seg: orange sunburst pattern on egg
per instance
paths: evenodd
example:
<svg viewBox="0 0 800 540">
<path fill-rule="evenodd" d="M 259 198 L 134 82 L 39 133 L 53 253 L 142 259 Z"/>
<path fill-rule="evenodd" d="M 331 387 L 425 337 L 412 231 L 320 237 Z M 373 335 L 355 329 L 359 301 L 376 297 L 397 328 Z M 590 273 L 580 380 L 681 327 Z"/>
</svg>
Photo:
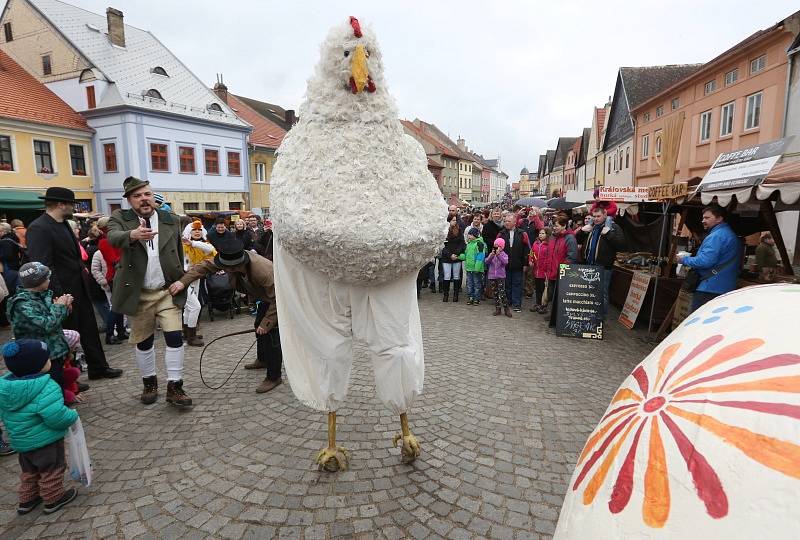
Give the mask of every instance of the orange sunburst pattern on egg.
<svg viewBox="0 0 800 540">
<path fill-rule="evenodd" d="M 728 495 L 713 465 L 678 424 L 676 418 L 694 424 L 764 466 L 800 481 L 800 445 L 722 422 L 713 415 L 719 408 L 744 410 L 767 415 L 778 415 L 800 421 L 800 405 L 747 399 L 750 392 L 800 393 L 800 355 L 786 353 L 757 358 L 759 349 L 766 342 L 758 338 L 743 339 L 725 345 L 723 335 L 714 335 L 703 340 L 672 366 L 672 360 L 678 356 L 682 343 L 671 344 L 661 352 L 652 381 L 646 370 L 640 364 L 632 373 L 634 388 L 623 387 L 613 396 L 611 409 L 601 420 L 579 457 L 577 476 L 572 486 L 573 492 L 583 488 L 582 502 L 586 505 L 592 504 L 605 481 L 613 482 L 608 508 L 613 513 L 620 513 L 627 507 L 634 490 L 634 472 L 638 455 L 644 456 L 643 495 L 642 519 L 649 527 L 662 528 L 668 520 L 670 509 L 670 472 L 663 439 L 670 437 L 685 466 L 685 473 L 673 470 L 671 475 L 684 474 L 690 477 L 698 498 L 709 516 L 718 519 L 728 515 L 729 507 Z M 798 367 L 797 375 L 782 376 L 773 370 L 789 366 Z M 703 414 L 686 409 L 695 403 L 705 406 Z M 646 431 L 649 436 L 646 445 L 640 443 Z M 609 478 L 612 469 L 617 471 L 614 479 Z M 623 455 L 623 448 L 630 439 L 630 444 Z M 621 466 L 613 467 L 619 458 Z"/>
</svg>

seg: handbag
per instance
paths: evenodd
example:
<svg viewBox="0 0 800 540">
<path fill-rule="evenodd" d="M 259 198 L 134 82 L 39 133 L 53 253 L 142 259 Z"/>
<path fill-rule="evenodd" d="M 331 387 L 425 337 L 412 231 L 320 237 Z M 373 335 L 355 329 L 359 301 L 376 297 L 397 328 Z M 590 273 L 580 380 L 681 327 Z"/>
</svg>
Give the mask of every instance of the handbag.
<svg viewBox="0 0 800 540">
<path fill-rule="evenodd" d="M 90 486 L 92 478 L 91 463 L 83 429 L 80 418 L 78 418 L 68 429 L 67 437 L 68 449 L 68 464 L 70 476 L 74 481 L 79 481 L 85 486 Z"/>
<path fill-rule="evenodd" d="M 685 278 L 682 288 L 687 291 L 694 293 L 702 281 L 704 281 L 720 273 L 724 269 L 734 263 L 738 256 L 738 252 L 734 257 L 718 268 L 713 268 L 709 274 L 701 277 L 698 271 L 692 268 L 689 269 Z"/>
</svg>

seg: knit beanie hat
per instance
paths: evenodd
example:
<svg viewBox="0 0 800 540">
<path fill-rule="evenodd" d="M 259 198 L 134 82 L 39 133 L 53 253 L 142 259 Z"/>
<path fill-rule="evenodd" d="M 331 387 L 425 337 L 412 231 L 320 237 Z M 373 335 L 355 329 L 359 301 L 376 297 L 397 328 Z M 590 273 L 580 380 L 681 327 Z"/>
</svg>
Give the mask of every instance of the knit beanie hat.
<svg viewBox="0 0 800 540">
<path fill-rule="evenodd" d="M 50 277 L 51 273 L 50 269 L 46 266 L 39 262 L 28 262 L 20 267 L 19 274 L 20 285 L 21 284 L 23 288 L 33 288 L 39 286 Z"/>
<path fill-rule="evenodd" d="M 499 238 L 499 237 L 495 239 L 494 244 L 495 247 L 499 247 L 501 250 L 505 248 L 505 242 L 503 238 Z"/>
<path fill-rule="evenodd" d="M 15 376 L 19 377 L 39 373 L 50 358 L 50 354 L 46 343 L 35 339 L 19 339 L 5 344 L 2 349 L 2 353 L 7 367 Z"/>
<path fill-rule="evenodd" d="M 471 227 L 468 231 L 468 233 L 467 234 L 476 238 L 480 237 L 480 231 L 475 227 Z"/>
</svg>

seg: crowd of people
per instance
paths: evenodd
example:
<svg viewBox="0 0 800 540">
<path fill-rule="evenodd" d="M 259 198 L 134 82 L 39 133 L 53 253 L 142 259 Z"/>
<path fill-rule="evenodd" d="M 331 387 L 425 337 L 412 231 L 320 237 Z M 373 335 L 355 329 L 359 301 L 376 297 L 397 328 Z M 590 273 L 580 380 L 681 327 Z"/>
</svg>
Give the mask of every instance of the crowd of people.
<svg viewBox="0 0 800 540">
<path fill-rule="evenodd" d="M 443 302 L 459 302 L 462 285 L 466 277 L 467 305 L 478 305 L 483 300 L 494 300 L 494 316 L 504 315 L 513 319 L 513 312 L 522 312 L 524 298 L 532 298 L 531 312 L 538 312 L 548 317 L 551 326 L 555 326 L 554 300 L 558 286 L 558 269 L 561 264 L 585 263 L 605 267 L 603 316 L 607 314 L 608 293 L 611 271 L 617 252 L 625 248 L 625 237 L 613 218 L 616 209 L 611 202 L 596 202 L 589 210 L 586 223 L 583 214 L 532 207 L 495 207 L 478 211 L 460 211 L 454 204 L 449 207 L 447 238 L 438 258 L 425 266 L 418 275 L 418 295 L 425 286 L 433 293 L 441 293 Z"/>
<path fill-rule="evenodd" d="M 221 217 L 207 228 L 200 219 L 178 216 L 162 206 L 148 181 L 129 176 L 122 187 L 130 208 L 114 211 L 111 216 L 78 223 L 72 220 L 75 198 L 71 190 L 53 186 L 43 197 L 46 211 L 26 227 L 20 220 L 0 224 L 0 262 L 2 266 L 0 324 L 11 325 L 14 339 L 1 350 L 9 373 L 0 378 L 0 415 L 11 444 L 0 435 L 0 456 L 18 452 L 21 470 L 18 513 L 28 513 L 43 501 L 45 513 L 55 512 L 75 498 L 76 491 L 64 487 L 64 432 L 79 417 L 73 408 L 84 400 L 90 385 L 78 379 L 84 367 L 90 380 L 121 377 L 123 371 L 109 366 L 100 338 L 95 309 L 104 321 L 105 345 L 131 343 L 142 380 L 141 404 L 150 405 L 159 400 L 154 332 L 160 328 L 165 342 L 164 363 L 167 378 L 166 403 L 186 410 L 194 404 L 183 387 L 184 347 L 205 345 L 197 328 L 203 303 L 203 281 L 219 276 L 252 307 L 257 346 L 256 359 L 245 369 L 266 369 L 266 376 L 255 392 L 267 393 L 281 384 L 282 358 L 273 273 L 273 235 L 270 222 L 254 214 L 230 223 Z M 466 305 L 477 306 L 483 301 L 494 301 L 494 316 L 512 317 L 522 311 L 525 297 L 531 299 L 530 311 L 542 314 L 555 326 L 560 264 L 584 263 L 604 268 L 602 317 L 607 315 L 609 282 L 617 252 L 626 249 L 626 239 L 615 219 L 615 203 L 596 201 L 585 215 L 547 209 L 500 206 L 473 212 L 449 206 L 447 237 L 437 258 L 421 269 L 417 277 L 417 296 L 426 288 L 446 302 L 460 302 L 462 283 L 466 283 Z M 725 221 L 724 210 L 712 205 L 703 210 L 703 224 L 709 233 L 695 255 L 680 254 L 679 261 L 696 269 L 700 275 L 692 309 L 735 287 L 741 257 L 739 241 Z M 763 236 L 758 259 L 774 265 L 769 236 Z"/>
</svg>

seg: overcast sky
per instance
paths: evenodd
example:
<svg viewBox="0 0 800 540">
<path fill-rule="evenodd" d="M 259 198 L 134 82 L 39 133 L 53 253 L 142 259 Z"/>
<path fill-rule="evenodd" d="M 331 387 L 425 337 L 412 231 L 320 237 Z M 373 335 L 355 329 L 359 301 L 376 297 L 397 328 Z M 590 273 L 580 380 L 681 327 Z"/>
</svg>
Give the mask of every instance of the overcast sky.
<svg viewBox="0 0 800 540">
<path fill-rule="evenodd" d="M 318 47 L 330 27 L 353 15 L 375 29 L 383 51 L 387 82 L 404 118 L 417 117 L 436 124 L 454 140 L 461 134 L 470 148 L 488 158 L 500 156 L 502 168 L 515 181 L 523 165 L 535 170 L 540 154 L 553 147 L 558 136 L 577 136 L 591 124 L 592 106 L 602 106 L 613 92 L 618 67 L 705 62 L 756 31 L 778 22 L 798 9 L 797 0 L 678 0 L 655 2 L 649 0 L 607 1 L 533 0 L 526 1 L 428 0 L 378 1 L 190 0 L 69 0 L 75 4 L 103 15 L 110 4 L 124 12 L 126 23 L 151 31 L 210 87 L 221 72 L 230 92 L 297 109 L 318 58 Z"/>
</svg>

